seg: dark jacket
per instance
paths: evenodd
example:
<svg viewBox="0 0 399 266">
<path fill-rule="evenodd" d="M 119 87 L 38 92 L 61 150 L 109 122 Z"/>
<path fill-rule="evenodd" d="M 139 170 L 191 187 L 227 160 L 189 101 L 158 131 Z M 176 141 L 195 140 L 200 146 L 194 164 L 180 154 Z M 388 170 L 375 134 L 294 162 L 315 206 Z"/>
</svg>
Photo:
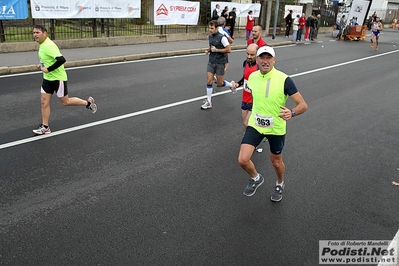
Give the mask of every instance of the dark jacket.
<svg viewBox="0 0 399 266">
<path fill-rule="evenodd" d="M 293 22 L 291 13 L 289 13 L 286 17 L 285 19 L 286 23 L 287 24 L 292 25 L 292 21 Z"/>
</svg>

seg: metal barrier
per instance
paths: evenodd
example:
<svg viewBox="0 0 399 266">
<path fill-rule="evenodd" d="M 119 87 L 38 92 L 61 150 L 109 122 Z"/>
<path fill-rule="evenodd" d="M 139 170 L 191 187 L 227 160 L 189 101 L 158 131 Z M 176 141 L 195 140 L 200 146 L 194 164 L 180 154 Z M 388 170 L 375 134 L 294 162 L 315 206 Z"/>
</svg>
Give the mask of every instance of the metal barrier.
<svg viewBox="0 0 399 266">
<path fill-rule="evenodd" d="M 133 19 L 49 19 L 31 19 L 29 20 L 0 21 L 0 42 L 9 42 L 32 41 L 33 37 L 32 28 L 35 24 L 39 24 L 45 26 L 51 39 L 55 40 L 68 39 L 78 39 L 102 37 L 138 36 L 143 35 L 171 34 L 174 33 L 187 33 L 208 32 L 207 25 L 186 26 L 184 25 L 169 25 L 159 26 L 147 24 L 138 24 L 134 23 Z"/>
</svg>

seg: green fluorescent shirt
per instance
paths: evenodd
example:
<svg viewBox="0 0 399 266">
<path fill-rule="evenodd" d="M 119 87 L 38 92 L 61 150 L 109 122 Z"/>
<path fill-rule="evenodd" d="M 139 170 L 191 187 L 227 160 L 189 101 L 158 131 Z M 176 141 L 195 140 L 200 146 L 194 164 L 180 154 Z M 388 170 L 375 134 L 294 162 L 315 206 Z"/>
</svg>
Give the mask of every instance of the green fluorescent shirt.
<svg viewBox="0 0 399 266">
<path fill-rule="evenodd" d="M 277 135 L 281 136 L 286 134 L 286 121 L 278 116 L 281 110 L 280 106 L 285 106 L 288 96 L 289 95 L 284 94 L 284 87 L 285 81 L 288 76 L 282 72 L 274 68 L 268 73 L 263 76 L 259 70 L 251 74 L 248 81 L 248 88 L 252 90 L 253 104 L 252 112 L 248 122 L 248 125 L 256 129 L 259 133 L 266 134 Z"/>
<path fill-rule="evenodd" d="M 45 67 L 49 67 L 53 65 L 56 61 L 56 57 L 62 56 L 61 52 L 57 46 L 52 40 L 47 37 L 45 41 L 41 44 L 40 45 L 38 53 L 40 61 L 44 63 Z M 43 73 L 43 78 L 46 80 L 52 81 L 56 80 L 67 81 L 67 74 L 64 68 L 64 64 L 58 68 L 48 73 Z"/>
</svg>

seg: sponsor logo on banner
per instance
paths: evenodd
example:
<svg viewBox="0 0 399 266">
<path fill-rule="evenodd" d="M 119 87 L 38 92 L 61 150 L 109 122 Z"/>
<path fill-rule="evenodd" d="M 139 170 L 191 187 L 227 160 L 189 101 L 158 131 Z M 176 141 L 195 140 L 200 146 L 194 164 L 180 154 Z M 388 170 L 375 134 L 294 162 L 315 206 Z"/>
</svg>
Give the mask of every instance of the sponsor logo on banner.
<svg viewBox="0 0 399 266">
<path fill-rule="evenodd" d="M 169 25 L 173 24 L 190 25 L 197 25 L 198 21 L 200 5 L 199 2 L 183 1 L 154 0 L 154 25 Z"/>
<path fill-rule="evenodd" d="M 180 6 L 170 6 L 170 10 L 173 11 L 188 12 L 196 12 L 197 8 L 196 10 L 196 7 L 192 7 Z"/>
<path fill-rule="evenodd" d="M 27 1 L 25 0 L 0 0 L 0 20 L 9 20 L 26 19 L 28 16 L 28 8 Z"/>
<path fill-rule="evenodd" d="M 78 10 L 78 14 L 82 12 L 84 10 L 90 10 L 91 8 L 91 7 L 79 5 L 79 2 L 77 2 L 77 5 L 76 3 Z"/>
<path fill-rule="evenodd" d="M 168 10 L 163 3 L 158 7 L 158 9 L 156 11 L 156 15 L 157 17 L 163 15 L 168 16 Z"/>
<path fill-rule="evenodd" d="M 128 6 L 129 14 L 133 13 L 134 11 L 138 11 L 141 9 L 137 7 L 136 8 L 131 6 L 130 3 Z"/>
<path fill-rule="evenodd" d="M 141 14 L 141 0 L 64 0 L 33 0 L 31 6 L 32 14 L 32 18 L 54 18 L 58 19 L 67 18 L 140 18 Z M 20 0 L 25 2 L 27 0 Z"/>
</svg>

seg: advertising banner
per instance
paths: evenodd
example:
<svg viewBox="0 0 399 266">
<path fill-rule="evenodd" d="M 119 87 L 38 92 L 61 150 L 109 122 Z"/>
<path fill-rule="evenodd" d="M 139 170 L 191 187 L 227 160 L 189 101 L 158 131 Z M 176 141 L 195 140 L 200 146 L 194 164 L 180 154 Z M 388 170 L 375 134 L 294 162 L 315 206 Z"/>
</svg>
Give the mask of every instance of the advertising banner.
<svg viewBox="0 0 399 266">
<path fill-rule="evenodd" d="M 28 5 L 26 0 L 0 0 L 0 20 L 13 20 L 24 19 L 28 18 Z"/>
<path fill-rule="evenodd" d="M 252 10 L 253 12 L 253 17 L 259 17 L 260 15 L 261 4 L 245 4 L 229 2 L 211 2 L 210 18 L 211 16 L 212 18 L 212 13 L 215 8 L 216 8 L 216 4 L 219 4 L 222 11 L 227 5 L 230 13 L 234 6 L 236 8 L 236 12 L 237 18 L 240 17 L 247 17 L 249 11 Z"/>
<path fill-rule="evenodd" d="M 170 1 L 154 0 L 154 25 L 168 25 L 172 24 L 191 25 L 197 25 L 199 16 L 200 6 L 200 2 L 178 1 Z"/>
<path fill-rule="evenodd" d="M 31 10 L 33 18 L 69 19 L 86 18 L 141 18 L 141 0 L 31 0 Z"/>
<path fill-rule="evenodd" d="M 292 10 L 293 11 L 292 16 L 293 20 L 298 14 L 301 16 L 303 12 L 303 8 L 302 6 L 290 5 L 285 5 L 284 14 L 284 18 L 289 14 L 289 10 Z"/>
<path fill-rule="evenodd" d="M 350 8 L 349 14 L 347 18 L 347 24 L 349 24 L 349 20 L 352 19 L 353 19 L 354 22 L 360 24 L 358 25 L 362 25 L 365 18 L 368 7 L 368 6 L 370 3 L 370 1 L 360 0 L 354 0 L 352 3 L 351 10 Z"/>
</svg>

